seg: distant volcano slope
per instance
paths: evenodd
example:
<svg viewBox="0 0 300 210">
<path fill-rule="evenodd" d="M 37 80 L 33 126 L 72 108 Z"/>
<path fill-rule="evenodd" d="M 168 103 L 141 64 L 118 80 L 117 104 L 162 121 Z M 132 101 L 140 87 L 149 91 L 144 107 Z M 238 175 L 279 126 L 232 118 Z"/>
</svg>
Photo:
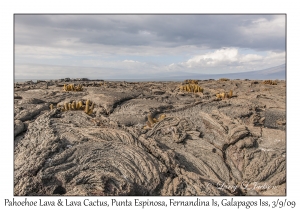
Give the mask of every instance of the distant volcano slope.
<svg viewBox="0 0 300 210">
<path fill-rule="evenodd" d="M 182 81 L 186 79 L 194 79 L 198 80 L 213 79 L 227 78 L 232 79 L 239 79 L 262 80 L 275 80 L 277 79 L 282 80 L 286 80 L 286 63 L 281 65 L 261 70 L 245 72 L 236 73 L 216 74 L 205 74 L 186 72 L 175 72 L 161 73 L 158 75 L 147 74 L 147 75 L 132 75 L 128 74 L 126 75 L 120 75 L 116 80 L 141 81 Z M 201 72 L 205 71 L 205 69 L 202 69 Z"/>
</svg>

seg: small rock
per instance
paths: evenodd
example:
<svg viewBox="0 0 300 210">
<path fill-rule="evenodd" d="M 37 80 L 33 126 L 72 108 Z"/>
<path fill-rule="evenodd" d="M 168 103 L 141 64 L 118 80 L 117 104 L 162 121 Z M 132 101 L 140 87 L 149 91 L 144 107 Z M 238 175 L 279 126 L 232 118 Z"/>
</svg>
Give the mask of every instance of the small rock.
<svg viewBox="0 0 300 210">
<path fill-rule="evenodd" d="M 22 97 L 18 95 L 14 95 L 14 99 L 22 99 Z"/>
<path fill-rule="evenodd" d="M 23 132 L 25 127 L 22 121 L 20 120 L 15 120 L 14 123 L 14 135 L 15 137 L 22 132 Z"/>
<path fill-rule="evenodd" d="M 157 89 L 152 89 L 152 93 L 156 95 L 161 95 L 165 93 L 165 91 Z"/>
<path fill-rule="evenodd" d="M 278 120 L 275 122 L 279 125 L 286 125 L 286 121 L 284 120 Z"/>
<path fill-rule="evenodd" d="M 20 101 L 20 104 L 38 104 L 43 103 L 45 102 L 39 99 L 33 98 L 28 98 L 26 99 L 22 99 L 24 100 Z"/>
</svg>

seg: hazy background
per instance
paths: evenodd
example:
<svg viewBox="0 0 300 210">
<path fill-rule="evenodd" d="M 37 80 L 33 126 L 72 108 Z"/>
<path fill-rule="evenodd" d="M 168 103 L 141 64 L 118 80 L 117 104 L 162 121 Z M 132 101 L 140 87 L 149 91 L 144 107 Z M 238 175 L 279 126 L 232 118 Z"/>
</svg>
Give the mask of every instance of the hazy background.
<svg viewBox="0 0 300 210">
<path fill-rule="evenodd" d="M 234 77 L 243 77 L 245 72 L 268 69 L 261 75 L 278 74 L 285 78 L 286 20 L 286 15 L 14 15 L 15 79 L 56 79 L 68 77 L 73 78 L 85 77 L 91 79 L 147 79 L 166 80 L 170 79 L 179 80 L 186 77 L 193 78 L 203 74 L 230 74 Z"/>
</svg>

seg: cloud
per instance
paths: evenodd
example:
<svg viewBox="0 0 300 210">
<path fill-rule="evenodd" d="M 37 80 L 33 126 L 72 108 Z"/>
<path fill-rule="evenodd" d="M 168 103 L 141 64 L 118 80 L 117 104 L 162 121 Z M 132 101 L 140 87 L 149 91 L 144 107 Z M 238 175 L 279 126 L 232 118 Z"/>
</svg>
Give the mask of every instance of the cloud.
<svg viewBox="0 0 300 210">
<path fill-rule="evenodd" d="M 243 26 L 240 26 L 239 29 L 242 34 L 246 36 L 251 36 L 252 39 L 264 39 L 272 37 L 276 37 L 283 38 L 285 37 L 285 30 L 283 30 L 285 27 L 285 16 L 276 16 L 272 19 L 268 19 L 265 17 L 258 18 L 253 20 L 248 24 Z"/>
<path fill-rule="evenodd" d="M 69 40 L 73 43 L 94 44 L 116 46 L 153 46 L 176 47 L 184 45 L 191 45 L 218 49 L 222 47 L 237 47 L 276 50 L 284 50 L 285 36 L 285 15 L 15 15 L 16 44 L 42 45 L 46 44 L 59 46 L 65 41 Z"/>
<path fill-rule="evenodd" d="M 144 74 L 152 74 L 156 76 L 160 74 L 163 67 L 159 68 L 150 64 L 148 64 L 137 62 L 124 62 L 122 61 L 116 62 L 98 61 L 96 64 L 96 60 L 88 60 L 89 66 L 92 62 L 94 65 L 93 67 L 77 66 L 56 65 L 34 64 L 15 64 L 15 79 L 59 79 L 68 77 L 73 78 L 83 78 L 83 77 L 91 79 L 105 79 L 138 78 L 142 78 Z M 140 70 L 143 69 L 143 71 Z"/>
<path fill-rule="evenodd" d="M 243 64 L 248 64 L 254 62 L 262 61 L 264 58 L 263 56 L 255 54 L 240 54 L 237 48 L 223 48 L 225 49 L 220 49 L 213 52 L 195 56 L 184 63 L 188 68 L 203 67 L 234 66 L 240 65 Z"/>
<path fill-rule="evenodd" d="M 263 60 L 263 56 L 255 54 L 248 54 L 244 55 L 241 55 L 239 56 L 240 58 L 239 62 L 243 63 L 247 63 L 252 62 L 259 61 Z"/>
<path fill-rule="evenodd" d="M 38 79 L 43 79 L 47 78 L 52 79 L 56 79 L 68 77 L 76 78 L 85 77 L 97 79 L 135 78 L 143 78 L 143 75 L 153 75 L 153 77 L 159 77 L 159 75 L 164 75 L 179 72 L 185 72 L 205 74 L 209 74 L 232 73 L 259 70 L 275 66 L 285 63 L 285 52 L 278 53 L 270 51 L 263 55 L 250 53 L 246 54 L 241 53 L 239 49 L 235 48 L 224 48 L 194 56 L 184 62 L 174 63 L 166 65 L 159 65 L 155 63 L 147 62 L 141 62 L 129 59 L 114 61 L 95 59 L 86 59 L 79 63 L 72 63 L 72 65 L 67 65 L 67 63 L 59 63 L 56 65 L 34 64 L 15 64 L 15 78 Z"/>
<path fill-rule="evenodd" d="M 214 66 L 226 64 L 227 65 L 234 62 L 237 62 L 238 58 L 238 50 L 234 48 L 230 48 L 226 49 L 216 50 L 215 52 L 209 53 L 203 55 L 199 55 L 195 56 L 187 61 L 186 63 L 187 67 L 191 68 L 199 66 Z"/>
<path fill-rule="evenodd" d="M 81 78 L 85 77 L 97 79 L 103 79 L 114 78 L 115 73 L 112 69 L 108 67 L 105 68 L 74 66 L 48 65 L 40 64 L 15 64 L 15 78 L 18 79 L 59 79 L 68 77 L 69 78 Z"/>
<path fill-rule="evenodd" d="M 128 63 L 139 63 L 141 62 L 130 60 L 123 60 L 123 62 Z"/>
<path fill-rule="evenodd" d="M 15 63 L 21 67 L 15 69 L 16 75 L 32 74 L 30 67 L 34 69 L 36 74 L 43 75 L 42 69 L 55 72 L 53 76 L 59 72 L 52 66 L 66 66 L 67 70 L 71 66 L 76 69 L 87 68 L 105 69 L 109 71 L 108 75 L 119 75 L 121 71 L 136 74 L 151 73 L 159 75 L 165 72 L 186 71 L 198 73 L 208 71 L 214 73 L 255 70 L 282 64 L 285 60 L 285 15 L 15 15 Z M 34 65 L 44 66 L 40 71 Z M 19 65 L 30 65 L 25 68 Z"/>
<path fill-rule="evenodd" d="M 171 69 L 178 71 L 178 69 L 188 69 L 188 71 L 193 71 L 197 70 L 202 69 L 202 73 L 206 73 L 209 69 L 210 73 L 221 73 L 228 72 L 229 69 L 231 72 L 238 71 L 257 70 L 278 65 L 285 63 L 285 52 L 280 52 L 280 53 L 268 51 L 266 55 L 252 54 L 241 54 L 237 48 L 223 48 L 214 51 L 199 55 L 194 56 L 186 61 L 181 63 L 175 64 L 174 63 L 168 66 L 170 70 Z"/>
</svg>

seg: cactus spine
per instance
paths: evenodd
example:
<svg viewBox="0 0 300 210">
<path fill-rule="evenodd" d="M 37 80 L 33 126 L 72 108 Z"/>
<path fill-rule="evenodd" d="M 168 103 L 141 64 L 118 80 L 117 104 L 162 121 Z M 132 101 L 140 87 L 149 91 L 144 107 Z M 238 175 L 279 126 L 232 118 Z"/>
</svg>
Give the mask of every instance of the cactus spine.
<svg viewBox="0 0 300 210">
<path fill-rule="evenodd" d="M 89 110 L 87 114 L 91 115 L 93 113 L 94 103 L 95 102 L 93 102 L 90 109 Z"/>
<path fill-rule="evenodd" d="M 87 100 L 86 103 L 85 107 L 85 111 L 84 111 L 87 115 L 89 111 L 89 100 Z"/>
<path fill-rule="evenodd" d="M 229 93 L 229 97 L 230 99 L 233 95 L 233 91 L 231 89 Z"/>
<path fill-rule="evenodd" d="M 161 114 L 158 119 L 154 118 L 152 118 L 151 114 L 148 114 L 147 117 L 148 117 L 148 121 L 146 123 L 147 125 L 143 128 L 145 129 L 153 127 L 154 124 L 163 120 L 166 116 L 165 114 Z"/>
<path fill-rule="evenodd" d="M 153 119 L 150 113 L 148 116 L 148 121 L 149 121 L 151 125 L 151 127 L 154 123 Z"/>
<path fill-rule="evenodd" d="M 82 109 L 83 108 L 83 104 L 82 101 L 79 101 L 78 104 L 78 109 Z"/>
<path fill-rule="evenodd" d="M 152 126 L 150 122 L 148 120 L 146 123 L 149 128 L 153 127 Z"/>
<path fill-rule="evenodd" d="M 158 121 L 162 121 L 166 116 L 165 114 L 161 114 L 158 119 Z"/>
<path fill-rule="evenodd" d="M 64 110 L 68 110 L 68 104 L 66 103 L 64 103 Z"/>
</svg>

